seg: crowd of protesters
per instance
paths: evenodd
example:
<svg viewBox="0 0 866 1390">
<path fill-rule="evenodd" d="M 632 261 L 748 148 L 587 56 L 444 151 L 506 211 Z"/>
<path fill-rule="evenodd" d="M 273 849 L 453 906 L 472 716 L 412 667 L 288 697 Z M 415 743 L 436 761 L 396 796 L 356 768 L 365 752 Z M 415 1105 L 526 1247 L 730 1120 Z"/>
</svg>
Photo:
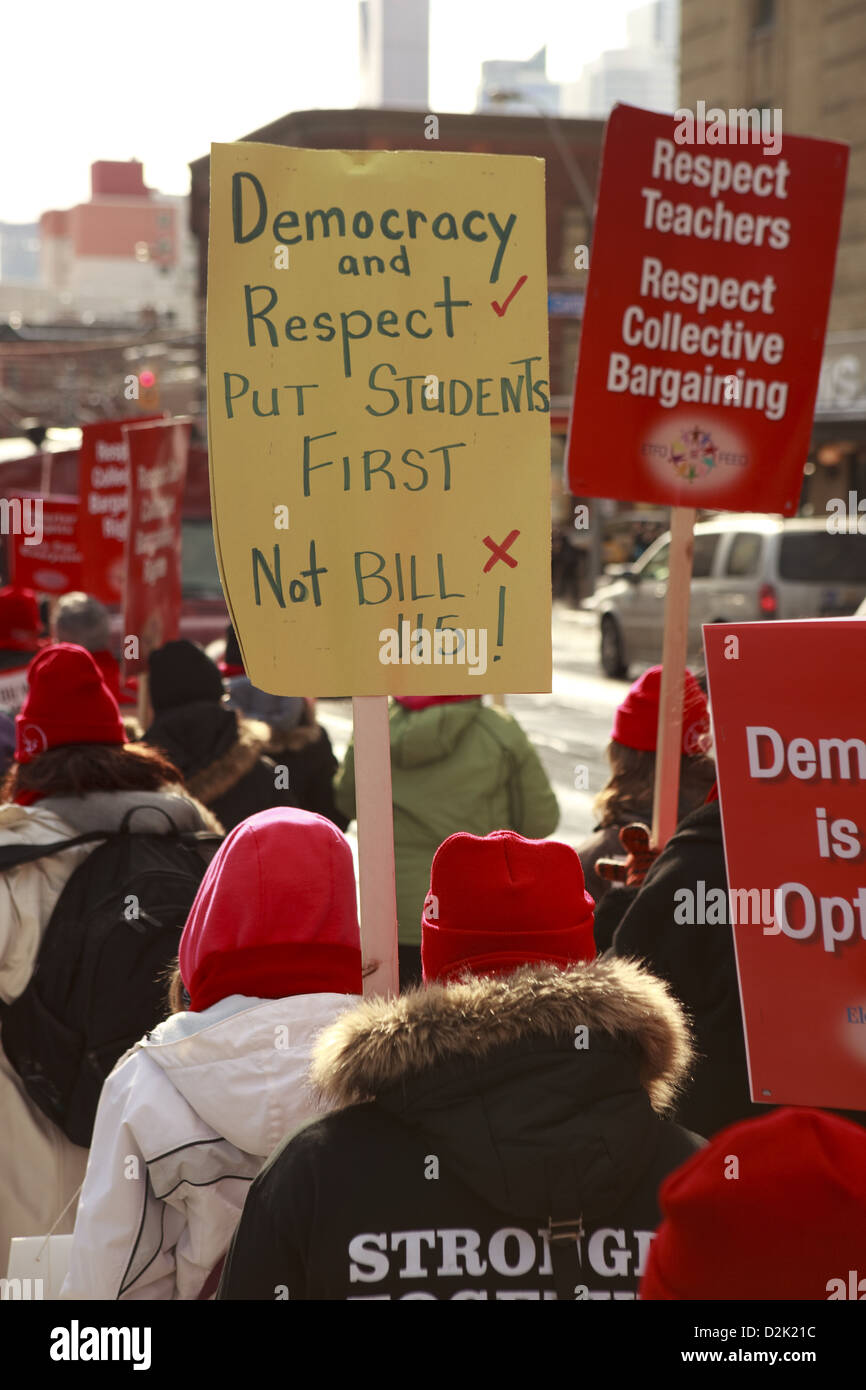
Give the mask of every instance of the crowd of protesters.
<svg viewBox="0 0 866 1390">
<path fill-rule="evenodd" d="M 861 1264 L 866 1232 L 866 1116 L 751 1103 L 730 928 L 676 926 L 673 891 L 695 883 L 727 889 L 706 693 L 690 672 L 685 681 L 679 825 L 660 855 L 648 843 L 661 669 L 646 671 L 616 709 L 609 746 L 610 780 L 596 800 L 597 829 L 577 848 L 554 839 L 560 808 L 540 760 L 514 717 L 471 696 L 397 698 L 390 713 L 400 977 L 397 996 L 362 998 L 365 972 L 348 827 L 356 812 L 353 747 L 339 766 L 309 696 L 273 697 L 251 685 L 231 629 L 219 664 L 189 641 L 170 642 L 150 655 L 145 704 L 111 653 L 106 611 L 89 595 L 64 595 L 44 631 L 34 595 L 0 591 L 0 670 L 27 664 L 27 697 L 0 730 L 0 1265 L 14 1237 L 72 1235 L 63 1299 L 819 1299 L 851 1297 L 843 1280 Z"/>
</svg>

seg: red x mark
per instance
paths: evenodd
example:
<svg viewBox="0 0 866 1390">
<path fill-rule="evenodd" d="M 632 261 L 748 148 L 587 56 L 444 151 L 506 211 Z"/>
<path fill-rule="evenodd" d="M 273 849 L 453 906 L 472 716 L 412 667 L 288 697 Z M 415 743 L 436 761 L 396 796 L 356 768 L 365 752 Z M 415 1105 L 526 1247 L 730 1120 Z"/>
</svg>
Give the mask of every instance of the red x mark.
<svg viewBox="0 0 866 1390">
<path fill-rule="evenodd" d="M 483 573 L 487 573 L 497 561 L 501 559 L 512 568 L 517 566 L 517 560 L 505 553 L 521 533 L 515 529 L 509 533 L 500 545 L 492 541 L 489 536 L 484 538 L 484 544 L 488 546 L 493 553 L 483 568 Z"/>
</svg>

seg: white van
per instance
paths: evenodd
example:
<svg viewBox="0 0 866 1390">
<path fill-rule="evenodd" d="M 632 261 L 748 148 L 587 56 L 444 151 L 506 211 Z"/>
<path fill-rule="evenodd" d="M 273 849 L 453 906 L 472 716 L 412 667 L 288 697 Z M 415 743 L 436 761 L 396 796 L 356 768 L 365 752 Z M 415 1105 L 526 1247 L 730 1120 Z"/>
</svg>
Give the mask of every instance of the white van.
<svg viewBox="0 0 866 1390">
<path fill-rule="evenodd" d="M 749 514 L 727 514 L 695 526 L 688 642 L 688 663 L 703 665 L 702 625 L 706 623 L 853 615 L 866 596 L 866 534 L 827 532 L 827 517 L 789 520 Z M 631 664 L 653 664 L 661 661 L 664 619 L 664 604 L 669 568 L 670 533 L 661 536 L 631 567 L 620 566 L 615 576 L 582 605 L 600 614 L 601 666 L 610 677 L 626 677 Z"/>
</svg>

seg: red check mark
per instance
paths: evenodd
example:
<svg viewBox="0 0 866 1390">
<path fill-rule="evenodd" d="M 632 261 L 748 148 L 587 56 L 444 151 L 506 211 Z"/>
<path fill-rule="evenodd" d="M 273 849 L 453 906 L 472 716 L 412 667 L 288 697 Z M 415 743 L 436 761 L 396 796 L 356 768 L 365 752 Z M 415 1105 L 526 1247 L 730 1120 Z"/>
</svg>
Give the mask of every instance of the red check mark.
<svg viewBox="0 0 866 1390">
<path fill-rule="evenodd" d="M 498 316 L 503 317 L 511 301 L 525 282 L 528 277 L 524 274 L 518 280 L 513 289 L 501 305 L 495 301 L 491 302 L 492 307 Z"/>
</svg>

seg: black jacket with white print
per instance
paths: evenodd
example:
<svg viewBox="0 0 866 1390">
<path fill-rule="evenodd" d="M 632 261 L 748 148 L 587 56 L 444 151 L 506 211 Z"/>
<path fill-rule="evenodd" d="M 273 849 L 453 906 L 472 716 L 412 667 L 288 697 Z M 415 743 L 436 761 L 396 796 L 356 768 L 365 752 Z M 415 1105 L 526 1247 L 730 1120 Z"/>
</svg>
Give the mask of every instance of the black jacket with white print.
<svg viewBox="0 0 866 1390">
<path fill-rule="evenodd" d="M 700 1147 L 701 1141 L 664 1117 L 690 1064 L 691 1047 L 683 1014 L 664 985 L 632 962 L 608 959 L 570 968 L 527 967 L 506 978 L 474 978 L 362 1003 L 322 1034 L 314 1053 L 313 1078 L 334 1113 L 303 1128 L 276 1151 L 253 1184 L 228 1258 L 217 1297 L 237 1300 L 544 1299 L 634 1299 L 660 1215 L 656 1191 L 664 1177 Z"/>
</svg>

